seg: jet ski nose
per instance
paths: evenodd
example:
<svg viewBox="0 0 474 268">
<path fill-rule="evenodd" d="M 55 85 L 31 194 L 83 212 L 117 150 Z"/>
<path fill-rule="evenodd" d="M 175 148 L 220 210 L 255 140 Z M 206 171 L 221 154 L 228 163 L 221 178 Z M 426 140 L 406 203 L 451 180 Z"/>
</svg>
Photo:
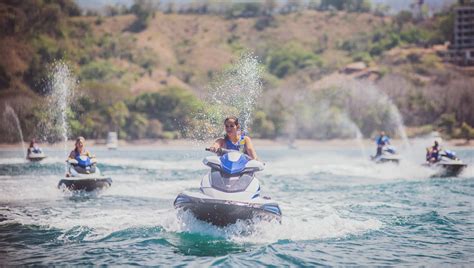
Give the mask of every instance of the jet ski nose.
<svg viewBox="0 0 474 268">
<path fill-rule="evenodd" d="M 188 196 L 181 194 L 179 194 L 176 198 L 174 202 L 174 206 L 180 207 L 179 206 L 182 204 L 188 203 L 192 202 L 191 198 L 188 197 Z"/>
<path fill-rule="evenodd" d="M 262 209 L 265 211 L 281 216 L 281 210 L 277 204 L 266 204 L 262 206 Z"/>
</svg>

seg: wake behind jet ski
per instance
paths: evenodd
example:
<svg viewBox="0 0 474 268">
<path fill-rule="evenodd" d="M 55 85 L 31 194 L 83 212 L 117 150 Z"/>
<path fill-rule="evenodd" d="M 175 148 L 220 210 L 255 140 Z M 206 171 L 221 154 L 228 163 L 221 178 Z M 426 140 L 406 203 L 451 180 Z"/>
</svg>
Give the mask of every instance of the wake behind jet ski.
<svg viewBox="0 0 474 268">
<path fill-rule="evenodd" d="M 250 160 L 246 155 L 236 151 L 219 148 L 217 152 L 220 156 L 209 156 L 203 159 L 203 163 L 211 168 L 210 172 L 203 177 L 201 181 L 200 192 L 183 192 L 178 195 L 174 202 L 175 208 L 191 212 L 197 219 L 208 222 L 217 226 L 224 226 L 235 223 L 239 220 L 247 220 L 260 219 L 280 222 L 282 214 L 278 204 L 272 201 L 269 198 L 260 196 L 260 184 L 258 180 L 255 176 L 255 173 L 264 169 L 264 164 L 256 160 Z"/>
<path fill-rule="evenodd" d="M 67 189 L 71 191 L 83 191 L 88 192 L 105 189 L 111 186 L 112 180 L 110 177 L 103 176 L 96 165 L 96 160 L 88 151 L 84 149 L 85 141 L 84 137 L 80 137 L 76 140 L 75 149 L 71 152 L 67 163 L 69 164 L 66 178 L 60 180 L 58 184 L 58 188 L 63 189 Z"/>
<path fill-rule="evenodd" d="M 455 177 L 459 175 L 467 166 L 463 161 L 456 156 L 455 152 L 447 150 L 440 150 L 435 156 L 431 155 L 423 165 L 437 170 L 437 172 L 431 177 Z"/>
<path fill-rule="evenodd" d="M 38 162 L 46 158 L 47 157 L 41 149 L 36 143 L 35 139 L 33 139 L 30 143 L 30 145 L 27 151 L 27 154 L 26 159 L 32 162 Z"/>
</svg>

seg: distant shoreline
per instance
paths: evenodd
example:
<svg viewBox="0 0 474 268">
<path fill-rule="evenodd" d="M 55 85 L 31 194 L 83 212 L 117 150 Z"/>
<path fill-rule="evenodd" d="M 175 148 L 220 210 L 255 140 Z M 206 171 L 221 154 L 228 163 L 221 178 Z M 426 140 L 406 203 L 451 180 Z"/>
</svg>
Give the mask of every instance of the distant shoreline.
<svg viewBox="0 0 474 268">
<path fill-rule="evenodd" d="M 355 148 L 359 147 L 361 142 L 364 147 L 368 147 L 375 146 L 373 139 L 364 139 L 360 141 L 351 139 L 312 140 L 295 140 L 291 146 L 287 139 L 278 139 L 274 140 L 266 139 L 253 139 L 254 146 L 258 148 L 263 148 L 267 149 L 272 148 L 296 148 L 300 149 L 305 148 L 337 148 L 342 147 L 351 148 Z M 203 141 L 190 140 L 186 139 L 170 140 L 164 140 L 158 139 L 156 140 L 144 139 L 132 141 L 119 140 L 118 148 L 131 148 L 154 149 L 181 149 L 192 148 L 192 149 L 208 147 L 212 144 L 213 140 Z M 443 141 L 444 146 L 462 148 L 474 147 L 474 142 L 466 143 L 465 140 L 457 139 Z M 86 140 L 87 147 L 107 148 L 104 140 Z M 0 143 L 0 149 L 22 149 L 21 143 Z M 55 144 L 43 143 L 39 143 L 40 147 L 45 148 L 64 148 L 64 142 L 54 143 Z M 391 141 L 394 146 L 398 147 L 403 145 L 403 140 L 396 139 Z M 74 140 L 69 140 L 67 147 L 74 148 Z M 410 141 L 423 140 L 421 139 L 410 139 Z M 426 146 L 431 145 L 428 139 Z M 28 142 L 25 142 L 25 146 L 28 146 Z"/>
</svg>

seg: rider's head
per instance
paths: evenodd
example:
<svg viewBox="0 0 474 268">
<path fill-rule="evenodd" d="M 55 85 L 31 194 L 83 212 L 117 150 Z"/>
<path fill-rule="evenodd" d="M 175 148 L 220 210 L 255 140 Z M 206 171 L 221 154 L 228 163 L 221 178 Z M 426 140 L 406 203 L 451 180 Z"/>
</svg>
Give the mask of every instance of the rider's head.
<svg viewBox="0 0 474 268">
<path fill-rule="evenodd" d="M 380 134 L 381 136 L 385 136 L 385 132 L 383 131 L 381 131 Z"/>
<path fill-rule="evenodd" d="M 435 140 L 434 143 L 435 146 L 439 146 L 439 144 L 437 140 Z"/>
<path fill-rule="evenodd" d="M 33 147 L 36 142 L 35 138 L 34 140 L 33 138 L 30 143 L 30 147 Z"/>
<path fill-rule="evenodd" d="M 75 145 L 75 149 L 78 150 L 82 150 L 84 148 L 85 144 L 85 138 L 81 136 L 79 136 L 76 140 Z"/>
<path fill-rule="evenodd" d="M 226 133 L 228 136 L 231 135 L 237 135 L 237 132 L 240 128 L 239 121 L 238 123 L 238 118 L 234 116 L 228 116 L 224 121 L 224 125 Z"/>
</svg>

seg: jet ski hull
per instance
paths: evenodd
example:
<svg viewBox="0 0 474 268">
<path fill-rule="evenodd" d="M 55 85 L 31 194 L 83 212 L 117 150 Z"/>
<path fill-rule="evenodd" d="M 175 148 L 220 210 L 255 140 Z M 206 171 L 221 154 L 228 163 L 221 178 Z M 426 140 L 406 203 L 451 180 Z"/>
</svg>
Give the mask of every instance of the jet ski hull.
<svg viewBox="0 0 474 268">
<path fill-rule="evenodd" d="M 32 162 L 37 162 L 41 161 L 47 157 L 45 156 L 28 156 L 27 159 L 28 160 Z"/>
<path fill-rule="evenodd" d="M 270 221 L 276 221 L 281 222 L 281 211 L 277 203 L 254 203 L 204 198 L 195 197 L 181 193 L 175 200 L 174 203 L 175 208 L 184 210 L 185 211 L 189 210 L 197 219 L 208 222 L 217 226 L 225 226 L 236 223 L 239 220 L 247 220 L 260 219 Z"/>
<path fill-rule="evenodd" d="M 455 177 L 459 175 L 467 166 L 467 164 L 434 164 L 432 165 L 426 164 L 426 166 L 435 168 L 439 171 L 435 174 L 431 176 L 433 177 Z"/>
<path fill-rule="evenodd" d="M 371 159 L 373 161 L 378 164 L 388 163 L 399 164 L 400 160 L 400 158 L 396 157 L 376 157 L 372 156 Z"/>
<path fill-rule="evenodd" d="M 112 182 L 112 178 L 88 178 L 86 179 L 64 179 L 60 180 L 58 184 L 58 188 L 62 188 L 64 187 L 69 190 L 72 191 L 81 191 L 90 192 L 98 190 L 102 190 L 107 188 L 111 186 Z"/>
</svg>

